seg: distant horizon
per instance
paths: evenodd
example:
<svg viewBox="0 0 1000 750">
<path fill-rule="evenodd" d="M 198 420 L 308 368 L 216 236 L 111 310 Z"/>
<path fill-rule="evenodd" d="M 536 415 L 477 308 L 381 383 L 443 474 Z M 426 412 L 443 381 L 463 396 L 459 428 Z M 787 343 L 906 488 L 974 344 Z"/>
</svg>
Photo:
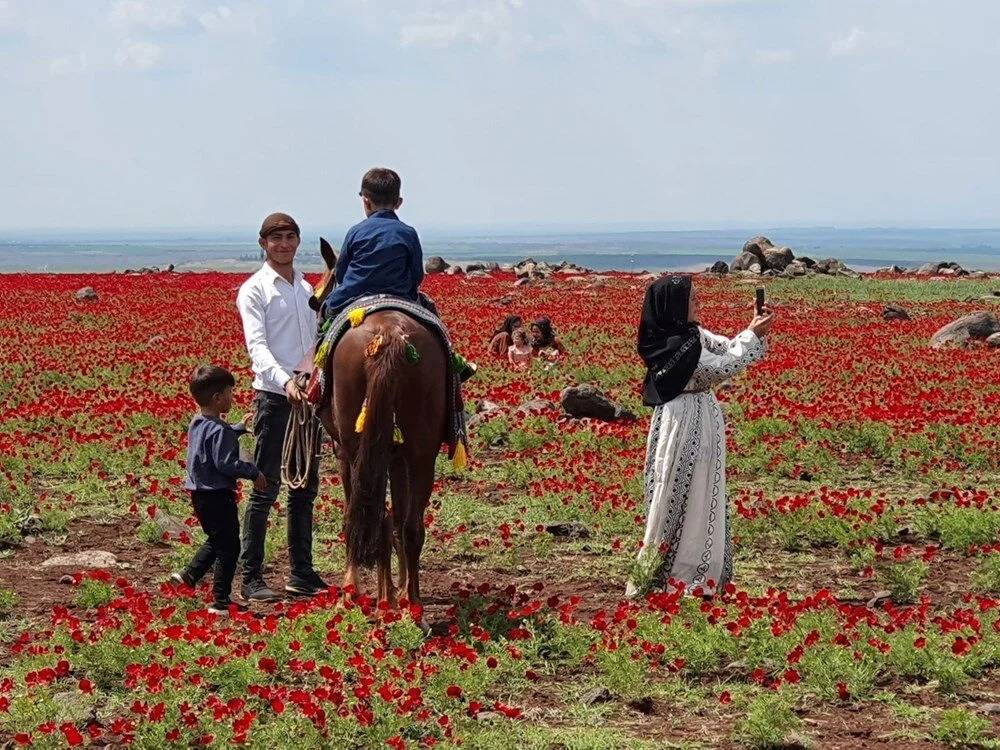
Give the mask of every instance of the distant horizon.
<svg viewBox="0 0 1000 750">
<path fill-rule="evenodd" d="M 430 223 L 415 226 L 422 233 L 461 234 L 498 233 L 514 237 L 533 234 L 634 234 L 664 232 L 690 233 L 746 230 L 758 234 L 767 232 L 816 230 L 831 231 L 952 231 L 1000 231 L 1000 219 L 987 222 L 946 223 L 893 221 L 877 222 L 834 222 L 812 221 L 755 222 L 723 221 L 712 223 L 678 222 L 603 222 L 563 220 L 548 222 L 512 222 L 475 224 L 452 224 Z M 173 235 L 187 233 L 256 235 L 257 224 L 245 225 L 222 224 L 214 225 L 164 225 L 52 227 L 18 227 L 0 228 L 0 241 L 7 236 L 21 238 L 25 235 L 36 235 L 52 238 L 78 236 L 110 235 L 124 237 L 131 234 L 146 235 L 161 233 Z M 356 217 L 352 220 L 322 223 L 321 231 L 329 231 L 333 226 L 347 228 L 364 217 Z M 319 233 L 313 227 L 301 222 L 305 236 Z M 400 218 L 406 222 L 405 212 L 400 211 Z"/>
</svg>

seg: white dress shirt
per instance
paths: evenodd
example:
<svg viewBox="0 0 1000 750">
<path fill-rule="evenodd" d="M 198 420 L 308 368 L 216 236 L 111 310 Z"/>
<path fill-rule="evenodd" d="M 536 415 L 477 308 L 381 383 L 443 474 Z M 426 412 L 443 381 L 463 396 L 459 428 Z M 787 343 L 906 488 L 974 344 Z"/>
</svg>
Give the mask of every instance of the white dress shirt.
<svg viewBox="0 0 1000 750">
<path fill-rule="evenodd" d="M 296 271 L 291 285 L 266 263 L 259 270 L 242 284 L 237 295 L 237 304 L 241 318 L 247 347 L 255 377 L 253 383 L 253 389 L 281 394 L 296 368 L 313 348 L 316 334 L 316 314 L 308 305 L 313 289 L 300 272 Z"/>
</svg>

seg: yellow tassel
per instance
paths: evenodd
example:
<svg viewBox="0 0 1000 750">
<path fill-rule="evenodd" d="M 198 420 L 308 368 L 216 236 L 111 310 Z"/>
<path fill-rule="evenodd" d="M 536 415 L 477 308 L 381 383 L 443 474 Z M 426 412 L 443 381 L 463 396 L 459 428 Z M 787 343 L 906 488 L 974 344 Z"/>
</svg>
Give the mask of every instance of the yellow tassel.
<svg viewBox="0 0 1000 750">
<path fill-rule="evenodd" d="M 362 433 L 365 427 L 367 408 L 367 400 L 365 400 L 362 405 L 361 409 L 356 420 L 355 429 L 356 433 Z"/>
<path fill-rule="evenodd" d="M 316 351 L 314 358 L 314 365 L 319 368 L 323 367 L 329 353 L 331 345 L 329 339 L 324 339 Z"/>
<path fill-rule="evenodd" d="M 395 444 L 404 444 L 404 439 L 403 434 L 401 428 L 395 425 L 393 433 L 393 440 Z"/>
<path fill-rule="evenodd" d="M 383 335 L 379 334 L 370 341 L 366 347 L 364 352 L 367 358 L 374 357 L 380 349 L 383 343 Z"/>
<path fill-rule="evenodd" d="M 358 327 L 364 320 L 366 316 L 366 310 L 363 308 L 355 308 L 349 312 L 348 317 L 352 327 Z"/>
<path fill-rule="evenodd" d="M 456 447 L 452 461 L 453 461 L 453 469 L 457 472 L 464 471 L 467 467 L 468 463 L 468 459 L 464 444 L 460 439 Z"/>
</svg>

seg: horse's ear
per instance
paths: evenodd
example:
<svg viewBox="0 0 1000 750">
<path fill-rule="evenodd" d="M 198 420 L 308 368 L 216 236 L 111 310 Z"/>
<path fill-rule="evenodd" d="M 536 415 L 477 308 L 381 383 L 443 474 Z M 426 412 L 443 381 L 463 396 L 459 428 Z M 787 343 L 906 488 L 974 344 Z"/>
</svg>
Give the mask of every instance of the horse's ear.
<svg viewBox="0 0 1000 750">
<path fill-rule="evenodd" d="M 324 238 L 320 237 L 320 253 L 328 269 L 334 268 L 337 260 L 337 256 L 329 242 Z"/>
</svg>

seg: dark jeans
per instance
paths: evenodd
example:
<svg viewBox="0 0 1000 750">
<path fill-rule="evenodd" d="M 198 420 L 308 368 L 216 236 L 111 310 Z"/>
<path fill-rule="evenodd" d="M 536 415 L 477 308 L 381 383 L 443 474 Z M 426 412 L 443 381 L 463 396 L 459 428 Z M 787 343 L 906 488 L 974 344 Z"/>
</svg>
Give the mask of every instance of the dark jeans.
<svg viewBox="0 0 1000 750">
<path fill-rule="evenodd" d="M 240 549 L 240 533 L 235 492 L 231 490 L 221 490 L 195 491 L 191 493 L 194 511 L 208 539 L 196 552 L 186 570 L 187 574 L 197 582 L 214 566 L 213 594 L 216 604 L 227 605 L 230 600 L 231 589 Z"/>
<path fill-rule="evenodd" d="M 285 396 L 258 390 L 254 401 L 256 414 L 254 428 L 256 443 L 254 462 L 268 480 L 268 489 L 262 492 L 255 490 L 251 493 L 244 516 L 241 560 L 244 584 L 263 579 L 264 546 L 269 514 L 280 490 L 281 476 L 282 447 L 291 407 Z M 312 555 L 313 507 L 319 484 L 318 462 L 314 462 L 306 487 L 289 491 L 287 509 L 287 538 L 292 576 L 301 577 L 310 575 L 313 571 Z"/>
</svg>

